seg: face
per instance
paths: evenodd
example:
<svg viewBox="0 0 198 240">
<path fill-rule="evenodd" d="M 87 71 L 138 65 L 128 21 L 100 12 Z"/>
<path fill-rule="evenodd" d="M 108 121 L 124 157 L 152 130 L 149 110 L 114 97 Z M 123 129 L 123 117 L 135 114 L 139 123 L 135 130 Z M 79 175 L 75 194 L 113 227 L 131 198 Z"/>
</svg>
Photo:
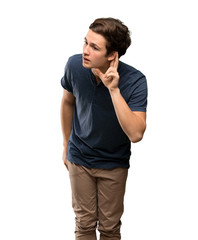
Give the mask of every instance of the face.
<svg viewBox="0 0 198 240">
<path fill-rule="evenodd" d="M 85 41 L 83 49 L 83 66 L 86 68 L 98 68 L 102 71 L 105 72 L 109 65 L 111 59 L 109 55 L 108 57 L 106 54 L 107 53 L 106 46 L 106 39 L 101 35 L 96 33 L 91 30 L 89 30 L 85 38 Z"/>
</svg>

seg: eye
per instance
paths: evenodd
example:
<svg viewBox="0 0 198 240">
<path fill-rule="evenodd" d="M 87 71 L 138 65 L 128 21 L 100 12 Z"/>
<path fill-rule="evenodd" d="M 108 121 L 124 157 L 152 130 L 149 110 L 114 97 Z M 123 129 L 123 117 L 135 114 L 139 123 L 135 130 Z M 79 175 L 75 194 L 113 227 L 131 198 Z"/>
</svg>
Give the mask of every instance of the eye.
<svg viewBox="0 0 198 240">
<path fill-rule="evenodd" d="M 99 49 L 97 45 L 93 44 L 91 44 L 91 46 L 94 50 L 99 51 Z"/>
</svg>

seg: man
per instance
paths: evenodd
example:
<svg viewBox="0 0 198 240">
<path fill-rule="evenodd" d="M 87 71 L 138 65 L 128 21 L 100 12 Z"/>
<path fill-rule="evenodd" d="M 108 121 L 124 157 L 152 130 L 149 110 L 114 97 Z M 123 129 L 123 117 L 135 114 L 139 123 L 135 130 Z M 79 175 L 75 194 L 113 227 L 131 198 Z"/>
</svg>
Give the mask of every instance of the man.
<svg viewBox="0 0 198 240">
<path fill-rule="evenodd" d="M 123 213 L 123 204 L 125 188 L 129 165 L 130 151 L 131 142 L 137 142 L 142 139 L 146 126 L 147 85 L 145 76 L 141 72 L 130 66 L 120 61 L 119 58 L 124 54 L 131 43 L 130 34 L 128 28 L 119 20 L 111 18 L 96 19 L 90 26 L 86 36 L 82 55 L 78 54 L 70 57 L 65 68 L 65 73 L 61 81 L 64 91 L 61 106 L 61 119 L 64 149 L 63 154 L 63 161 L 69 171 L 72 193 L 72 202 L 76 218 L 76 240 L 96 240 L 96 228 L 98 228 L 100 235 L 100 240 L 116 240 L 121 239 L 120 230 L 121 222 L 120 220 Z"/>
</svg>

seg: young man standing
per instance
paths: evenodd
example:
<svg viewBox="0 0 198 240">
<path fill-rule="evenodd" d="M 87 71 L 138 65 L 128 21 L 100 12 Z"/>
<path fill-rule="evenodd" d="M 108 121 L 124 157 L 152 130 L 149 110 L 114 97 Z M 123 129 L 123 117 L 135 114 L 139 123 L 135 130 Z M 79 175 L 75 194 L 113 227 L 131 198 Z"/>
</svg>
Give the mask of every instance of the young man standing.
<svg viewBox="0 0 198 240">
<path fill-rule="evenodd" d="M 90 26 L 86 36 L 82 54 L 75 55 L 70 57 L 65 68 L 65 73 L 61 81 L 64 91 L 61 106 L 61 119 L 64 149 L 63 154 L 63 161 L 69 171 L 72 193 L 72 203 L 74 211 L 76 215 L 76 240 L 96 240 L 96 228 L 98 228 L 100 235 L 100 240 L 117 240 L 121 239 L 120 230 L 121 222 L 120 220 L 123 213 L 123 204 L 125 188 L 129 165 L 131 142 L 137 142 L 142 139 L 146 126 L 147 85 L 145 76 L 141 72 L 130 66 L 120 61 L 119 58 L 124 54 L 131 43 L 130 34 L 128 28 L 119 20 L 111 18 L 101 18 L 95 20 Z"/>
</svg>

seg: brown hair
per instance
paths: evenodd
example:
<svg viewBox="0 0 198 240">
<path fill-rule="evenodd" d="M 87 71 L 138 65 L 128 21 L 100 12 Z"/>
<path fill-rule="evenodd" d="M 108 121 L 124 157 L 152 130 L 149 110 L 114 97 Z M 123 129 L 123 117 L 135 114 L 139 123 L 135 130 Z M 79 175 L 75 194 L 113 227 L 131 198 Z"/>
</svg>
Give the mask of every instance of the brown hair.
<svg viewBox="0 0 198 240">
<path fill-rule="evenodd" d="M 120 20 L 112 18 L 98 18 L 89 26 L 89 30 L 90 29 L 96 33 L 101 34 L 107 41 L 106 50 L 107 48 L 107 55 L 114 51 L 117 51 L 119 56 L 120 57 L 125 54 L 127 49 L 130 45 L 131 43 L 130 32 L 127 26 L 124 25 Z"/>
</svg>

